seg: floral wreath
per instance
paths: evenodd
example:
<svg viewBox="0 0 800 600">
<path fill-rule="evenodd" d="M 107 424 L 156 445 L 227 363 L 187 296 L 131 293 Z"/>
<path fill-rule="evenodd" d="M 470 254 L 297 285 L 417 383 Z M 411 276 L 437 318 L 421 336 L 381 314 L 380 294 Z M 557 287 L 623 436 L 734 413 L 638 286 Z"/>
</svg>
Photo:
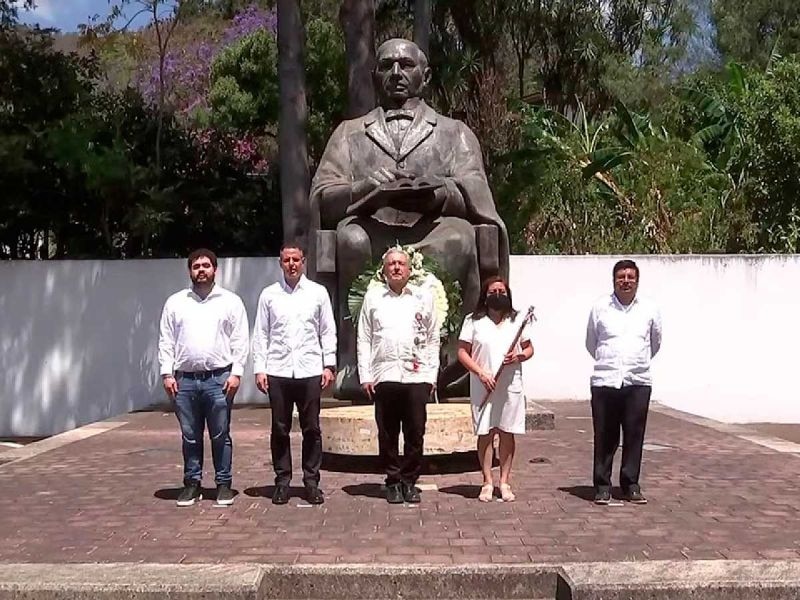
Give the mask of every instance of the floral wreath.
<svg viewBox="0 0 800 600">
<path fill-rule="evenodd" d="M 410 271 L 409 284 L 430 290 L 433 296 L 438 323 L 442 323 L 440 335 L 445 339 L 450 339 L 452 335 L 456 334 L 460 325 L 461 291 L 459 282 L 455 280 L 434 260 L 410 245 L 404 247 L 398 244 L 386 251 L 400 251 L 408 255 Z M 376 261 L 355 278 L 348 292 L 348 306 L 352 321 L 357 323 L 366 292 L 376 286 L 385 285 L 382 261 Z"/>
</svg>

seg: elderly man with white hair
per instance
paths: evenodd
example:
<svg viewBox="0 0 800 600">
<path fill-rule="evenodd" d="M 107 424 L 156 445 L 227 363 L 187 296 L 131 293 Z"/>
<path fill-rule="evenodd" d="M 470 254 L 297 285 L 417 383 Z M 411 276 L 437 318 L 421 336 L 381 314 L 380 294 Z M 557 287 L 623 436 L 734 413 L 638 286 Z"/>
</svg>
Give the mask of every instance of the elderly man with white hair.
<svg viewBox="0 0 800 600">
<path fill-rule="evenodd" d="M 379 439 L 379 454 L 386 473 L 386 498 L 388 503 L 420 503 L 420 494 L 415 485 L 421 471 L 426 420 L 426 404 L 433 393 L 439 366 L 439 329 L 432 295 L 428 290 L 409 285 L 410 269 L 408 253 L 395 246 L 383 254 L 383 273 L 386 284 L 368 289 L 363 302 L 357 325 L 357 347 L 359 379 L 363 390 L 374 402 Z M 399 456 L 399 438 L 401 425 L 404 437 L 404 454 L 402 462 Z"/>
</svg>

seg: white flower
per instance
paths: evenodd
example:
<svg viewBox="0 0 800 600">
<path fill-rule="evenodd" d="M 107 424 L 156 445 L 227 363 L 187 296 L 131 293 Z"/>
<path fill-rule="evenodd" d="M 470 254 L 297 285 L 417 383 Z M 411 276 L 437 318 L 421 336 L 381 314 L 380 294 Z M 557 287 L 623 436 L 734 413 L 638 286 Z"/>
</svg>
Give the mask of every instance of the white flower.
<svg viewBox="0 0 800 600">
<path fill-rule="evenodd" d="M 419 287 L 427 289 L 432 293 L 434 301 L 434 306 L 438 323 L 443 327 L 449 310 L 449 305 L 446 292 L 443 283 L 432 273 L 427 272 Z"/>
</svg>

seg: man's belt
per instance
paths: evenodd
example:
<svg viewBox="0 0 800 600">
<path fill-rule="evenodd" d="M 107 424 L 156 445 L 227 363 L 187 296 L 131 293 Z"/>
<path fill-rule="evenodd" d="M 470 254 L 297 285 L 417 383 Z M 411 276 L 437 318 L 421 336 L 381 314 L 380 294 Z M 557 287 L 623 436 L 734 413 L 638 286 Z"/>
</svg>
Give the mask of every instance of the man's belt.
<svg viewBox="0 0 800 600">
<path fill-rule="evenodd" d="M 176 371 L 176 375 L 179 377 L 201 380 L 219 376 L 232 369 L 232 364 L 215 369 L 206 371 Z"/>
</svg>

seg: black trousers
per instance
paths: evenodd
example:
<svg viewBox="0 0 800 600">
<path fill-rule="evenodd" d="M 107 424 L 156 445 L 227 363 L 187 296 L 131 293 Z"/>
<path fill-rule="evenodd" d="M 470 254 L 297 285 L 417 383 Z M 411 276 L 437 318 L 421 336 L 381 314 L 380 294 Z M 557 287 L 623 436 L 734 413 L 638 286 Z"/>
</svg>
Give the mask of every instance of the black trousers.
<svg viewBox="0 0 800 600">
<path fill-rule="evenodd" d="M 292 425 L 292 411 L 293 405 L 297 406 L 302 434 L 302 458 L 303 480 L 305 485 L 318 485 L 320 477 L 319 473 L 322 460 L 322 448 L 319 416 L 320 412 L 321 376 L 305 378 L 291 378 L 268 376 L 268 386 L 272 418 L 270 444 L 276 485 L 289 485 L 292 477 L 292 462 L 290 440 L 290 433 Z"/>
<path fill-rule="evenodd" d="M 424 437 L 427 415 L 426 405 L 430 396 L 431 385 L 426 383 L 407 383 L 386 382 L 376 385 L 374 396 L 380 459 L 386 473 L 386 485 L 402 482 L 414 484 L 419 477 L 422 467 Z M 402 427 L 404 441 L 404 453 L 402 463 L 399 456 L 399 438 Z"/>
<path fill-rule="evenodd" d="M 620 389 L 608 387 L 591 387 L 591 403 L 594 432 L 594 457 L 593 482 L 596 490 L 610 490 L 613 459 L 620 440 L 620 428 L 623 435 L 622 461 L 620 471 L 620 487 L 624 490 L 639 483 L 644 438 L 651 391 L 651 386 L 636 385 L 624 387 Z"/>
</svg>

